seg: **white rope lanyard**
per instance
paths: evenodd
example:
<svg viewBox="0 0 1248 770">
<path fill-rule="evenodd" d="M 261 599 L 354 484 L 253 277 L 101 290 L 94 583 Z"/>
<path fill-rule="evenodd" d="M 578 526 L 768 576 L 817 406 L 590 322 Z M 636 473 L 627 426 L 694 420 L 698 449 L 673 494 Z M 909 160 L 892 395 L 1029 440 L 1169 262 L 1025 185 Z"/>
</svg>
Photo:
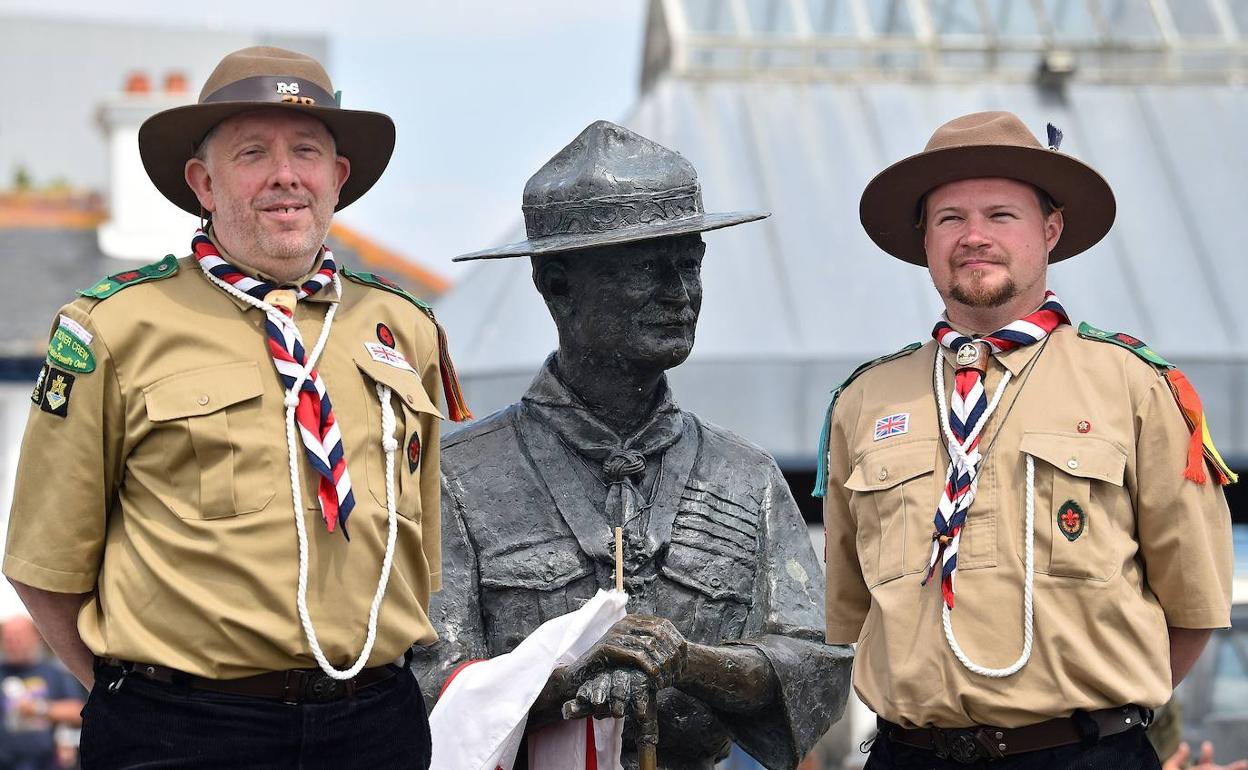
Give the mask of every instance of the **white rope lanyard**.
<svg viewBox="0 0 1248 770">
<path fill-rule="evenodd" d="M 362 670 L 370 656 L 375 642 L 380 605 L 390 576 L 397 536 L 397 512 L 394 484 L 394 455 L 399 443 L 394 436 L 396 422 L 390 398 L 392 389 L 380 383 L 375 383 L 381 406 L 382 447 L 385 453 L 385 470 L 388 525 L 387 544 L 377 587 L 370 608 L 365 642 L 359 657 L 349 668 L 340 671 L 329 663 L 321 647 L 307 607 L 308 545 L 300 481 L 295 412 L 299 399 L 299 392 L 325 347 L 338 304 L 331 303 L 326 313 L 321 333 L 300 375 L 284 396 L 289 473 L 298 543 L 299 568 L 297 592 L 297 609 L 305 637 L 320 669 L 328 676 L 337 680 L 350 680 Z M 279 325 L 295 323 L 270 304 L 254 298 L 213 275 L 204 269 L 205 276 L 224 291 L 244 302 L 263 311 L 270 320 Z M 342 286 L 339 276 L 334 274 L 333 283 L 338 298 L 342 296 Z"/>
<path fill-rule="evenodd" d="M 1031 455 L 1025 455 L 1026 468 L 1025 539 L 1025 566 L 1023 634 L 1023 648 L 1017 660 L 1005 668 L 987 668 L 972 661 L 957 642 L 952 626 L 950 607 L 942 602 L 942 621 L 946 640 L 960 663 L 971 672 L 988 678 L 1003 678 L 1011 676 L 1023 668 L 1029 660 L 1032 651 L 1034 624 L 1033 588 L 1034 578 L 1034 461 Z M 935 358 L 934 375 L 941 427 L 951 452 L 964 467 L 971 467 L 966 450 L 978 435 L 996 409 L 1012 374 L 1007 369 L 994 392 L 990 404 L 964 443 L 960 444 L 950 429 L 943 371 L 944 358 L 938 348 Z"/>
</svg>

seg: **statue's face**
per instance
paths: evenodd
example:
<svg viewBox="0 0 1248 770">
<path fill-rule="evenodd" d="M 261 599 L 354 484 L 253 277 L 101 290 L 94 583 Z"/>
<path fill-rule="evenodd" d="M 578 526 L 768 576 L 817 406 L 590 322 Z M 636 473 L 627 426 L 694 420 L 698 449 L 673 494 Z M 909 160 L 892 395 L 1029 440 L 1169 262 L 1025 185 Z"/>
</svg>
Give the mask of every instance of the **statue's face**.
<svg viewBox="0 0 1248 770">
<path fill-rule="evenodd" d="M 702 296 L 700 269 L 705 247 L 699 235 L 694 234 L 598 248 L 560 257 L 567 284 L 554 287 L 547 298 L 560 329 L 562 354 L 591 353 L 598 357 L 607 354 L 639 367 L 669 369 L 682 363 L 692 350 Z"/>
</svg>

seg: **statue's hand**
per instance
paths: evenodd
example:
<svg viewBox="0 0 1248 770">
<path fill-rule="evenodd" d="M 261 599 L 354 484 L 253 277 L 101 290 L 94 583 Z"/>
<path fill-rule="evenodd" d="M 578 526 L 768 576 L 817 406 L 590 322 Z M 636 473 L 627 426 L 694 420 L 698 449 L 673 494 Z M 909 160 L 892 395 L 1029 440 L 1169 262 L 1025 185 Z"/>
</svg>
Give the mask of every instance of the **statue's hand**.
<svg viewBox="0 0 1248 770">
<path fill-rule="evenodd" d="M 644 674 L 655 691 L 673 686 L 679 678 L 684 667 L 688 648 L 686 640 L 669 620 L 643 615 L 627 615 L 612 626 L 594 646 L 570 667 L 571 681 L 585 683 L 600 673 L 622 669 L 631 669 Z"/>
<path fill-rule="evenodd" d="M 575 697 L 563 704 L 562 715 L 564 719 L 597 718 L 631 716 L 642 722 L 651 719 L 655 696 L 647 675 L 635 669 L 618 668 L 594 674 L 582 684 Z"/>
</svg>

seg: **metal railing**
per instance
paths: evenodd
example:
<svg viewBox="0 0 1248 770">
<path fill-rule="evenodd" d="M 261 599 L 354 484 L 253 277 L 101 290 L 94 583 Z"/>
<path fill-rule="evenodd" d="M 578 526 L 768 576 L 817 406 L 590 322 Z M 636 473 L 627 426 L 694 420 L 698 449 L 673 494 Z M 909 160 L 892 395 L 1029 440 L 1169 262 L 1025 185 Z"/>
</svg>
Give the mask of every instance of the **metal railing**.
<svg viewBox="0 0 1248 770">
<path fill-rule="evenodd" d="M 981 79 L 986 76 L 1008 79 L 1068 79 L 1123 82 L 1248 82 L 1248 0 L 652 0 L 643 69 L 643 86 L 665 71 L 688 77 L 738 78 L 758 76 L 803 79 Z"/>
</svg>

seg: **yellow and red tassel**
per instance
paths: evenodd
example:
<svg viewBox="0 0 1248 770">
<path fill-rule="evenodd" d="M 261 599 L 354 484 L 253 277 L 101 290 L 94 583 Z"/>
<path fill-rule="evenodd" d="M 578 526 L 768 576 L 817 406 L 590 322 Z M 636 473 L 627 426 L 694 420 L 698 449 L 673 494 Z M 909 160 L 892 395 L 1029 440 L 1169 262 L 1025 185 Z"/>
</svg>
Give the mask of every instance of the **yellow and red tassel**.
<svg viewBox="0 0 1248 770">
<path fill-rule="evenodd" d="M 1183 477 L 1203 485 L 1208 479 L 1205 467 L 1207 463 L 1219 485 L 1225 485 L 1239 481 L 1237 475 L 1229 468 L 1213 443 L 1204 414 L 1201 399 L 1185 375 L 1178 368 L 1169 368 L 1164 374 L 1191 432 Z"/>
<path fill-rule="evenodd" d="M 443 391 L 447 406 L 449 418 L 453 421 L 460 422 L 473 419 L 473 415 L 466 403 L 449 351 L 447 337 L 443 328 L 435 321 L 438 338 L 440 369 L 443 387 Z"/>
</svg>

